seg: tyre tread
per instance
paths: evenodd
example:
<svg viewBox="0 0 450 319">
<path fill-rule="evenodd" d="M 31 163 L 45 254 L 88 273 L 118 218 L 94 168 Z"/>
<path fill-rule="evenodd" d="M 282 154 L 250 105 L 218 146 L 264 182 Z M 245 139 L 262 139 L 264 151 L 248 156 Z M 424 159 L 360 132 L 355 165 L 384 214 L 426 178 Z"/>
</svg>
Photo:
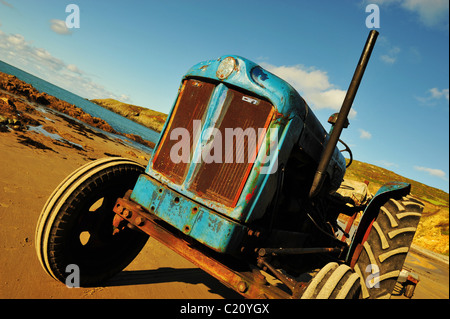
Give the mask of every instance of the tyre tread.
<svg viewBox="0 0 450 319">
<path fill-rule="evenodd" d="M 361 275 L 362 281 L 362 298 L 389 298 L 393 290 L 397 278 L 403 266 L 404 261 L 408 252 L 424 207 L 423 204 L 408 195 L 402 198 L 390 198 L 384 205 L 380 207 L 380 212 L 372 225 L 372 229 L 363 245 L 363 249 L 355 266 L 355 271 Z M 376 275 L 375 281 L 370 280 L 370 286 L 375 286 L 380 288 L 367 288 L 364 283 Z M 380 273 L 374 273 L 375 265 Z M 368 268 L 369 264 L 373 266 Z M 369 273 L 367 269 L 371 270 Z"/>
</svg>

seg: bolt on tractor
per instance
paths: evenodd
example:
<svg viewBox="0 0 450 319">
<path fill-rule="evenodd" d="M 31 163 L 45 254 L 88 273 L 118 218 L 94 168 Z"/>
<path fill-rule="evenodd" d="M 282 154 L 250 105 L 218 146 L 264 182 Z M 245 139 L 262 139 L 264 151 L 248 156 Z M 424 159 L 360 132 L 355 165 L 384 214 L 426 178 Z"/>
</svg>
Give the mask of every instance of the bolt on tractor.
<svg viewBox="0 0 450 319">
<path fill-rule="evenodd" d="M 424 206 L 410 195 L 411 184 L 390 182 L 371 195 L 366 184 L 343 179 L 353 155 L 347 145 L 342 151 L 337 148 L 341 132 L 348 124 L 347 117 L 379 32 L 371 30 L 340 111 L 329 118 L 330 132 L 325 130 L 303 98 L 288 83 L 254 63 L 239 56 L 230 55 L 197 64 L 184 75 L 174 104 L 146 168 L 129 159 L 117 157 L 93 161 L 73 172 L 57 187 L 44 206 L 36 230 L 36 249 L 41 265 L 50 276 L 64 283 L 67 277 L 66 266 L 74 264 L 80 268 L 80 286 L 100 285 L 123 269 L 138 255 L 150 236 L 164 244 L 243 296 L 249 298 L 389 298 L 400 274 Z M 351 156 L 348 164 L 342 154 L 344 150 Z"/>
</svg>

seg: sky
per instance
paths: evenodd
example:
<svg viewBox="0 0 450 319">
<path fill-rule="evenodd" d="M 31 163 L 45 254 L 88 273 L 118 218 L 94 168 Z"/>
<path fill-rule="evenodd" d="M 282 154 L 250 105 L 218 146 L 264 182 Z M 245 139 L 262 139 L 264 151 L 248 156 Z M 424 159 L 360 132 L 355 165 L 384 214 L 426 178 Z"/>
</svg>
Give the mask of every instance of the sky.
<svg viewBox="0 0 450 319">
<path fill-rule="evenodd" d="M 340 137 L 352 148 L 354 159 L 386 168 L 401 175 L 448 192 L 449 186 L 449 0 L 323 0 L 319 1 L 283 0 L 230 0 L 226 1 L 186 0 L 149 1 L 83 0 L 0 0 L 0 57 L 3 61 L 86 98 L 111 98 L 168 113 L 174 103 L 181 78 L 192 65 L 228 54 L 239 55 L 255 62 L 290 83 L 305 99 L 325 128 L 329 131 L 328 116 L 339 110 L 370 29 L 375 28 L 380 33 L 350 114 L 350 125 Z M 74 10 L 66 7 L 74 3 L 79 9 L 78 19 Z M 374 3 L 379 10 L 372 9 Z"/>
</svg>

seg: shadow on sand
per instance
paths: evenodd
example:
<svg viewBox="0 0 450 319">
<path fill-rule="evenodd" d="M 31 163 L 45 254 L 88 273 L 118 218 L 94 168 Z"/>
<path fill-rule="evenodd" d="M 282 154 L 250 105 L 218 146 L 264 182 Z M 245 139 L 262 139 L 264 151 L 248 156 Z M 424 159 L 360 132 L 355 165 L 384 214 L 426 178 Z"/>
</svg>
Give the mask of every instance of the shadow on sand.
<svg viewBox="0 0 450 319">
<path fill-rule="evenodd" d="M 242 299 L 243 297 L 231 289 L 225 286 L 216 279 L 205 272 L 198 268 L 193 268 L 177 269 L 169 267 L 163 267 L 152 270 L 129 270 L 121 272 L 106 282 L 104 286 L 107 287 L 137 285 L 143 285 L 159 283 L 174 282 L 183 282 L 191 284 L 203 284 L 208 287 L 210 292 L 221 296 L 226 299 Z"/>
</svg>

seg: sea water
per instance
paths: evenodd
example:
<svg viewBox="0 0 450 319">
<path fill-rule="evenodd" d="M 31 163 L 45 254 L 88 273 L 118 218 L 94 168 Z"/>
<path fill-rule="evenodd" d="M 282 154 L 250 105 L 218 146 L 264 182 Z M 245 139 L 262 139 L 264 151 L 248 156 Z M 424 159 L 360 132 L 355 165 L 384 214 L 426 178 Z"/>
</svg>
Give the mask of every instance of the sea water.
<svg viewBox="0 0 450 319">
<path fill-rule="evenodd" d="M 118 114 L 104 108 L 81 97 L 35 76 L 8 64 L 0 60 L 0 71 L 4 73 L 16 76 L 19 79 L 30 84 L 39 91 L 46 93 L 76 106 L 92 116 L 100 118 L 106 121 L 115 131 L 122 133 L 139 135 L 144 139 L 155 143 L 158 141 L 159 133 L 130 120 Z"/>
</svg>

